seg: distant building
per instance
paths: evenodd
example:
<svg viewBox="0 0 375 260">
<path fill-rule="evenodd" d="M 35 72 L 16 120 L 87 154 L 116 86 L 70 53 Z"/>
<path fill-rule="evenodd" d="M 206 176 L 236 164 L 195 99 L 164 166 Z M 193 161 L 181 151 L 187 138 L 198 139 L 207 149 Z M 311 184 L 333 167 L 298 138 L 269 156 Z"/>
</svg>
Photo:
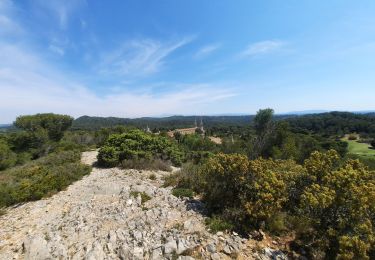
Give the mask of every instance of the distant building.
<svg viewBox="0 0 375 260">
<path fill-rule="evenodd" d="M 199 128 L 201 133 L 203 136 L 205 133 L 205 132 L 202 119 L 201 117 L 200 126 Z"/>
<path fill-rule="evenodd" d="M 203 122 L 201 117 L 200 126 L 198 127 L 196 118 L 195 120 L 194 127 L 190 128 L 177 129 L 173 130 L 167 132 L 168 136 L 173 137 L 175 136 L 173 135 L 177 132 L 183 135 L 191 134 L 195 134 L 197 131 L 197 129 L 199 129 L 203 136 L 205 132 L 203 125 Z"/>
</svg>

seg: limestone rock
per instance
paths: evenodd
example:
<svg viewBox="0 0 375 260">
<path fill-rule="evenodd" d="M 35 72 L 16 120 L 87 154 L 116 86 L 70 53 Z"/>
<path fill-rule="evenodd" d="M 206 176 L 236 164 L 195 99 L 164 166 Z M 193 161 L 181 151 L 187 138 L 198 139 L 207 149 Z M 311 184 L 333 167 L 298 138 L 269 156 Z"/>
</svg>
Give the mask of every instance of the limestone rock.
<svg viewBox="0 0 375 260">
<path fill-rule="evenodd" d="M 39 235 L 35 235 L 37 236 L 27 238 L 24 242 L 23 245 L 25 257 L 27 259 L 33 259 L 37 260 L 52 259 L 52 257 L 48 249 L 47 242 L 46 240 Z"/>
</svg>

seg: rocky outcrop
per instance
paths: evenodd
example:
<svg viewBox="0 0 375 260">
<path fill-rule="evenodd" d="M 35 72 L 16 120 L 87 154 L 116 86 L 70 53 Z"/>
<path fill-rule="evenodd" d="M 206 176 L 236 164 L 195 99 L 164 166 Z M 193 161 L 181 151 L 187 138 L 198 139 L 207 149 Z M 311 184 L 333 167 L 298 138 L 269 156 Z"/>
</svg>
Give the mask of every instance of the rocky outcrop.
<svg viewBox="0 0 375 260">
<path fill-rule="evenodd" d="M 180 199 L 173 196 L 170 188 L 161 187 L 164 172 L 153 172 L 157 176 L 153 181 L 149 177 L 152 172 L 131 170 L 94 168 L 91 174 L 73 184 L 65 191 L 59 193 L 48 199 L 28 203 L 9 210 L 6 215 L 0 217 L 0 259 L 169 259 L 230 259 L 234 258 L 245 259 L 286 259 L 285 255 L 280 251 L 267 248 L 260 250 L 251 247 L 248 240 L 240 237 L 236 234 L 228 234 L 221 232 L 214 234 L 209 233 L 204 226 L 204 216 L 200 213 L 203 205 L 199 201 Z M 83 154 L 83 161 L 90 164 L 95 158 L 95 152 L 91 152 Z M 143 203 L 140 194 L 145 192 L 151 199 Z"/>
</svg>

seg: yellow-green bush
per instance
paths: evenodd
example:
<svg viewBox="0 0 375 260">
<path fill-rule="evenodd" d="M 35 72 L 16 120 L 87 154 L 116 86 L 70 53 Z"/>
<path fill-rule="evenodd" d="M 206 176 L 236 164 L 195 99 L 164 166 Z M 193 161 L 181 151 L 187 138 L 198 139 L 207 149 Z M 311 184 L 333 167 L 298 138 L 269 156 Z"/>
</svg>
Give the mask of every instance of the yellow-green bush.
<svg viewBox="0 0 375 260">
<path fill-rule="evenodd" d="M 260 159 L 249 161 L 245 156 L 237 154 L 219 154 L 207 161 L 202 170 L 205 177 L 204 192 L 204 198 L 210 210 L 215 213 L 225 214 L 228 218 L 232 218 L 236 223 L 242 225 L 242 228 L 248 229 L 252 226 L 259 226 L 262 222 L 266 222 L 276 213 L 281 211 L 288 199 L 288 189 L 294 184 L 290 179 L 301 171 L 301 167 L 290 161 L 279 161 Z M 285 180 L 289 180 L 288 184 Z"/>
<path fill-rule="evenodd" d="M 339 159 L 333 150 L 325 154 L 315 153 L 306 163 L 306 168 L 315 181 L 310 185 L 305 188 L 301 198 L 300 211 L 312 220 L 312 227 L 318 232 L 318 236 L 310 239 L 320 243 L 321 249 L 329 256 L 336 256 L 342 259 L 369 259 L 370 249 L 374 248 L 375 242 L 374 218 L 375 214 L 375 174 L 369 170 L 357 160 L 349 160 L 343 165 L 339 167 Z M 322 165 L 327 166 L 324 170 Z M 350 258 L 351 254 L 354 258 Z"/>
<path fill-rule="evenodd" d="M 25 165 L 12 168 L 8 170 L 0 172 L 0 207 L 9 206 L 18 203 L 32 200 L 36 200 L 59 191 L 65 188 L 73 182 L 81 178 L 90 172 L 90 167 L 80 164 L 80 153 L 75 151 L 70 151 L 68 152 L 54 153 L 42 158 L 25 164 Z"/>
<path fill-rule="evenodd" d="M 375 222 L 375 174 L 357 160 L 342 161 L 337 152 L 331 150 L 325 153 L 315 152 L 301 166 L 290 160 L 267 160 L 262 158 L 250 161 L 245 156 L 237 154 L 219 154 L 209 159 L 199 172 L 202 177 L 203 197 L 211 214 L 217 215 L 222 219 L 231 223 L 240 231 L 245 232 L 255 227 L 261 227 L 275 233 L 294 231 L 297 235 L 295 242 L 296 247 L 304 247 L 311 258 L 346 259 L 369 259 L 375 255 Z"/>
<path fill-rule="evenodd" d="M 12 151 L 11 150 L 6 142 L 2 140 L 0 140 L 0 171 L 6 169 L 15 165 L 17 161 L 17 155 Z"/>
</svg>

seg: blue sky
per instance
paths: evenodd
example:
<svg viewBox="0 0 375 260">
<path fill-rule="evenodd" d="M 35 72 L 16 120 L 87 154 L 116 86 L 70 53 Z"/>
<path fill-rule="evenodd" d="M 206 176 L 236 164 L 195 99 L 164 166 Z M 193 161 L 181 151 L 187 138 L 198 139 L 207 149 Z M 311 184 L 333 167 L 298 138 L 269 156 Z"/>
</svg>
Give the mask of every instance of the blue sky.
<svg viewBox="0 0 375 260">
<path fill-rule="evenodd" d="M 88 115 L 130 117 L 190 114 L 255 113 L 259 108 L 272 107 L 279 113 L 293 111 L 318 109 L 329 110 L 373 110 L 375 93 L 375 1 L 347 1 L 343 0 L 321 1 L 312 1 L 190 0 L 129 1 L 121 0 L 0 0 L 0 123 L 12 122 L 17 115 L 44 112 L 64 113 L 74 116 Z"/>
</svg>

